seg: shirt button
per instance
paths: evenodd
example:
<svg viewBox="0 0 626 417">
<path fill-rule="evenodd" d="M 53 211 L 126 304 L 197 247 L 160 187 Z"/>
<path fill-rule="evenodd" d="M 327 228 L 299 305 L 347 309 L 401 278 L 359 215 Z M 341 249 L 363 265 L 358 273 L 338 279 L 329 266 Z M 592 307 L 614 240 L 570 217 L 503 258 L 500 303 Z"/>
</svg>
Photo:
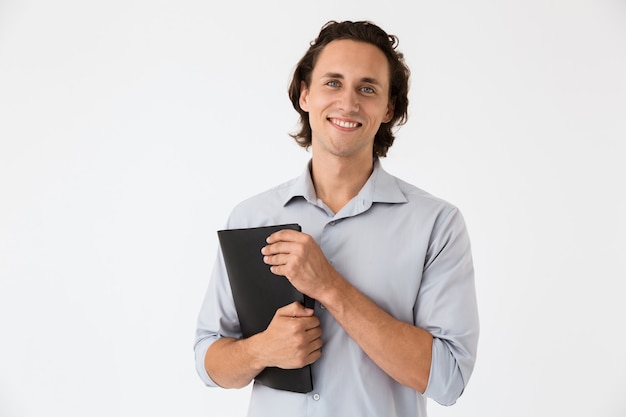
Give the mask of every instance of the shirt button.
<svg viewBox="0 0 626 417">
<path fill-rule="evenodd" d="M 321 396 L 317 393 L 313 395 L 313 399 L 316 401 L 319 401 L 320 397 Z"/>
<path fill-rule="evenodd" d="M 336 223 L 336 221 L 334 220 L 332 221 L 330 221 L 329 224 L 330 226 L 334 226 Z"/>
</svg>

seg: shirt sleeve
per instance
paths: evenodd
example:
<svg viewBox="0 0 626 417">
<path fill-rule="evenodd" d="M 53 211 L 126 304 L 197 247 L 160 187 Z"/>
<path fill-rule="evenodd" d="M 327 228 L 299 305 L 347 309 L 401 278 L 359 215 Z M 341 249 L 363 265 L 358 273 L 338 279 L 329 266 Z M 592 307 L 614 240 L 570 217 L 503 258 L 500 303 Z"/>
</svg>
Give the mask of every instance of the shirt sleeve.
<svg viewBox="0 0 626 417">
<path fill-rule="evenodd" d="M 227 274 L 225 268 L 221 251 L 219 249 L 209 284 L 197 321 L 196 334 L 194 348 L 196 370 L 202 381 L 208 386 L 214 387 L 218 386 L 210 377 L 206 371 L 204 364 L 204 359 L 207 351 L 211 344 L 222 337 L 242 338 L 241 331 Z"/>
<path fill-rule="evenodd" d="M 472 373 L 476 358 L 479 330 L 479 326 L 472 257 L 469 236 L 462 216 L 458 209 L 454 208 L 441 213 L 436 219 L 430 239 L 420 288 L 415 307 L 416 325 L 429 331 L 433 336 L 432 360 L 429 380 L 425 395 L 443 405 L 453 405 L 461 395 Z"/>
</svg>

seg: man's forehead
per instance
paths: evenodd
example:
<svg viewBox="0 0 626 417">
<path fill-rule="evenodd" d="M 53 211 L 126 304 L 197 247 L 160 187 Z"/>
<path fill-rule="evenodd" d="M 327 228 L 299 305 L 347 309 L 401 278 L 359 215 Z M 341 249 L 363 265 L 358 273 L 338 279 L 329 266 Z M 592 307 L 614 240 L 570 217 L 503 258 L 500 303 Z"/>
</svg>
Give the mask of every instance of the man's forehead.
<svg viewBox="0 0 626 417">
<path fill-rule="evenodd" d="M 359 73 L 358 77 L 372 81 L 379 81 L 389 77 L 389 63 L 384 53 L 376 45 L 366 42 L 350 40 L 345 39 L 332 41 L 323 48 L 315 61 L 313 72 L 318 77 L 332 75 L 336 78 L 341 78 L 349 72 L 352 76 Z"/>
</svg>

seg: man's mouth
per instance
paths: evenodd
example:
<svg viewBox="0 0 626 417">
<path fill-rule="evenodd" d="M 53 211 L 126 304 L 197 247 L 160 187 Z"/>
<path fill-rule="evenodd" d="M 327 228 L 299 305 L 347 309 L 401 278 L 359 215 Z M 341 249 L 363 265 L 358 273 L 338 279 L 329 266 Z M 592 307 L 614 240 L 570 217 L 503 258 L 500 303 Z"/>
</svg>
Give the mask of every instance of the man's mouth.
<svg viewBox="0 0 626 417">
<path fill-rule="evenodd" d="M 347 121 L 345 121 L 333 118 L 329 118 L 328 120 L 332 123 L 338 126 L 343 128 L 347 128 L 351 129 L 359 127 L 362 123 Z"/>
</svg>

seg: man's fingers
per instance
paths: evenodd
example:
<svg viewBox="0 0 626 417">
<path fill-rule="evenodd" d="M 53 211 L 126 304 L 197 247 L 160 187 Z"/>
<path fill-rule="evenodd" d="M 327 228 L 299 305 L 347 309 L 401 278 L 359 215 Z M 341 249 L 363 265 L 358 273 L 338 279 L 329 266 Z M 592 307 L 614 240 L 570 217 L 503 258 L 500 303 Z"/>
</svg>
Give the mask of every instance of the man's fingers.
<svg viewBox="0 0 626 417">
<path fill-rule="evenodd" d="M 268 256 L 280 254 L 289 254 L 298 253 L 299 249 L 298 245 L 293 243 L 282 241 L 278 241 L 278 242 L 266 245 L 261 249 L 261 253 Z"/>
<path fill-rule="evenodd" d="M 297 240 L 298 236 L 302 234 L 302 232 L 290 229 L 284 229 L 276 232 L 267 237 L 266 242 L 269 244 L 273 244 L 277 242 L 284 241 L 293 241 Z"/>
<path fill-rule="evenodd" d="M 314 310 L 305 307 L 300 303 L 294 300 L 294 302 L 278 309 L 277 312 L 278 315 L 288 317 L 310 317 L 314 315 Z"/>
<path fill-rule="evenodd" d="M 268 264 L 269 265 L 282 265 L 286 264 L 286 257 L 283 255 L 265 255 L 263 258 L 264 263 Z"/>
<path fill-rule="evenodd" d="M 268 328 L 265 333 L 268 337 L 268 359 L 266 363 L 286 369 L 298 368 L 316 361 L 321 356 L 322 338 L 322 330 L 319 319 L 314 316 L 314 310 L 305 307 L 297 301 L 278 309 Z"/>
</svg>

